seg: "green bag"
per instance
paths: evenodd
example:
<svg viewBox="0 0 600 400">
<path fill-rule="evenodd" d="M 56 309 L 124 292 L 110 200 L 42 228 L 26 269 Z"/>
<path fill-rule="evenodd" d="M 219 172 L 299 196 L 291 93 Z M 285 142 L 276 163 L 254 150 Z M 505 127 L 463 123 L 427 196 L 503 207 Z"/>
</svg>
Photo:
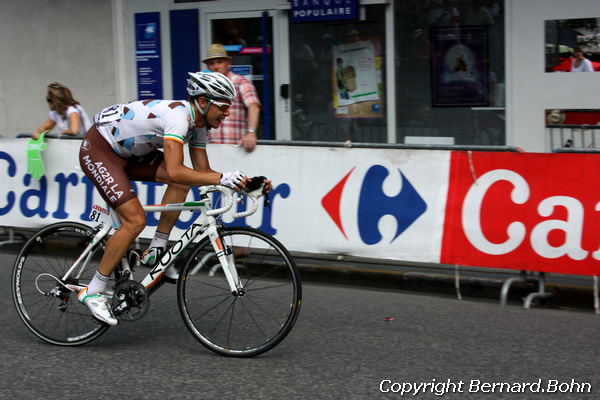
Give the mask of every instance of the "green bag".
<svg viewBox="0 0 600 400">
<path fill-rule="evenodd" d="M 28 141 L 27 152 L 28 163 L 27 164 L 27 172 L 35 179 L 40 179 L 45 173 L 43 160 L 41 156 L 41 151 L 45 150 L 47 145 L 44 141 L 44 136 L 49 131 L 44 131 L 39 135 L 38 139 L 31 139 Z"/>
</svg>

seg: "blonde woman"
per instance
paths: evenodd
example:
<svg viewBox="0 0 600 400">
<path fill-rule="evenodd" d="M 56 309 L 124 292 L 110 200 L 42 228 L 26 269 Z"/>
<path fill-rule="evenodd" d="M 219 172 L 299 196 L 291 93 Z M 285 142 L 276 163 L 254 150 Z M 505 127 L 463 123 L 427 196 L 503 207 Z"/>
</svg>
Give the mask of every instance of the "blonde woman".
<svg viewBox="0 0 600 400">
<path fill-rule="evenodd" d="M 83 137 L 91 125 L 90 119 L 85 111 L 73 97 L 71 91 L 65 86 L 57 82 L 48 85 L 46 99 L 50 110 L 48 120 L 46 121 L 32 133 L 32 138 L 37 140 L 41 132 L 49 131 L 55 128 L 58 134 L 78 136 Z"/>
</svg>

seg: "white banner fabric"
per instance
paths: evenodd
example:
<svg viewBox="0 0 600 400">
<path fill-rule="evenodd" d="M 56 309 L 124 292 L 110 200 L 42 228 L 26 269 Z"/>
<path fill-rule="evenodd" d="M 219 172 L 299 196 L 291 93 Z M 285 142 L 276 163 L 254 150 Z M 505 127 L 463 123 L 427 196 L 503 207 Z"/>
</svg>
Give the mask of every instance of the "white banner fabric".
<svg viewBox="0 0 600 400">
<path fill-rule="evenodd" d="M 260 208 L 255 215 L 233 222 L 239 225 L 248 225 L 271 233 L 290 250 L 314 253 L 339 254 L 420 262 L 439 263 L 448 185 L 450 151 L 312 147 L 261 145 L 250 155 L 238 147 L 227 145 L 209 145 L 207 149 L 212 168 L 218 171 L 242 170 L 247 176 L 264 175 L 273 180 L 271 211 Z M 27 174 L 26 139 L 0 139 L 0 226 L 35 228 L 66 220 L 88 223 L 87 216 L 93 204 L 105 204 L 79 167 L 78 156 L 80 140 L 47 140 L 47 149 L 43 153 L 46 170 L 45 177 L 37 181 Z M 142 204 L 159 204 L 165 185 L 138 181 L 135 186 Z M 176 229 L 179 233 L 192 222 L 192 213 L 183 211 Z M 152 237 L 158 215 L 148 215 L 148 225 L 141 236 L 147 238 Z M 222 218 L 225 223 L 233 223 L 229 213 Z M 188 196 L 189 201 L 198 197 L 197 189 Z"/>
</svg>

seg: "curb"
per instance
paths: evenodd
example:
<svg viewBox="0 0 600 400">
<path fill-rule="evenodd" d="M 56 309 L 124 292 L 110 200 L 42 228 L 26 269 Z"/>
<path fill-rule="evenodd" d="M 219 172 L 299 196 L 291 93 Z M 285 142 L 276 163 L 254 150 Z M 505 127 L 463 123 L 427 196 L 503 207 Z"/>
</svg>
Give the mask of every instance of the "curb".
<svg viewBox="0 0 600 400">
<path fill-rule="evenodd" d="M 431 273 L 412 270 L 404 271 L 371 270 L 363 268 L 357 269 L 323 265 L 316 266 L 299 262 L 298 265 L 303 282 L 340 284 L 352 286 L 391 290 L 397 290 L 439 295 L 460 299 L 465 298 L 471 298 L 494 301 L 500 306 L 500 297 L 504 279 L 476 277 L 461 273 L 458 284 L 455 276 L 447 273 Z M 545 291 L 552 294 L 551 298 L 543 299 L 537 299 L 533 302 L 532 307 L 549 307 L 588 310 L 594 311 L 594 299 L 593 288 L 582 285 L 551 283 L 546 282 Z M 526 296 L 538 290 L 537 283 L 515 282 L 510 287 L 507 298 L 507 305 L 514 306 L 523 306 L 523 302 Z M 509 277 L 518 276 L 516 272 Z"/>
</svg>

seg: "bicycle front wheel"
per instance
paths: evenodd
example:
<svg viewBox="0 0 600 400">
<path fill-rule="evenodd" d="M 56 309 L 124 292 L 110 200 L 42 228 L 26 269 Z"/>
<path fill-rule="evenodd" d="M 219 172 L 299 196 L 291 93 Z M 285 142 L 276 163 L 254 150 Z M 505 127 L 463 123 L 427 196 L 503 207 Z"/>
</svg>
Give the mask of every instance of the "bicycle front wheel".
<svg viewBox="0 0 600 400">
<path fill-rule="evenodd" d="M 299 314 L 301 302 L 301 283 L 297 268 L 288 251 L 275 239 L 269 235 L 251 228 L 226 228 L 222 231 L 221 238 L 225 251 L 233 251 L 236 269 L 243 287 L 241 291 L 232 293 L 216 255 L 208 238 L 204 239 L 196 245 L 181 272 L 178 287 L 178 299 L 179 307 L 186 325 L 194 337 L 207 348 L 221 355 L 236 357 L 252 357 L 270 350 L 282 341 L 291 330 Z"/>
<path fill-rule="evenodd" d="M 65 288 L 64 283 L 76 284 L 88 283 L 95 272 L 102 254 L 102 244 L 98 245 L 88 257 L 80 274 L 63 280 L 64 275 L 82 253 L 94 236 L 93 230 L 86 225 L 70 222 L 61 222 L 42 229 L 28 240 L 16 259 L 12 275 L 12 296 L 19 316 L 29 330 L 40 339 L 55 345 L 70 346 L 85 344 L 97 338 L 107 330 L 107 326 L 95 322 L 88 308 L 77 300 L 77 293 Z"/>
</svg>

